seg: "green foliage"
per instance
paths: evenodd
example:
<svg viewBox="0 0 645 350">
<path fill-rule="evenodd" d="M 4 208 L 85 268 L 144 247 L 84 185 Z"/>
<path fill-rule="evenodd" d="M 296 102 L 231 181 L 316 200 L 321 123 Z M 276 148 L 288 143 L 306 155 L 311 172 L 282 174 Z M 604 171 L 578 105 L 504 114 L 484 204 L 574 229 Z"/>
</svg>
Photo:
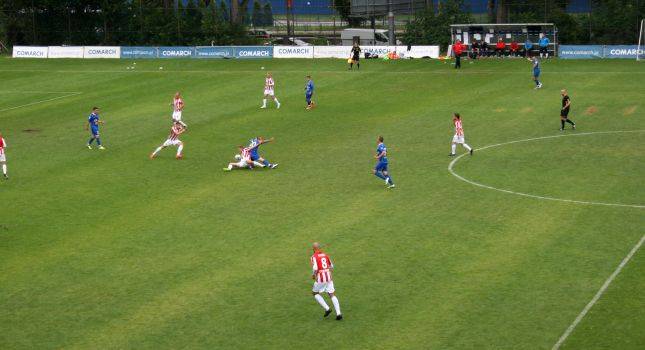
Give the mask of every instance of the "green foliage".
<svg viewBox="0 0 645 350">
<path fill-rule="evenodd" d="M 473 20 L 467 10 L 463 0 L 446 0 L 441 3 L 440 11 L 435 13 L 431 10 L 425 12 L 419 15 L 412 21 L 406 25 L 406 30 L 403 36 L 403 40 L 406 44 L 421 45 L 440 45 L 442 49 L 446 49 L 450 42 L 450 32 L 449 25 L 456 23 L 469 23 Z"/>
<path fill-rule="evenodd" d="M 274 20 L 272 7 L 270 2 L 266 2 L 263 8 L 263 12 L 264 26 L 273 26 L 274 24 Z"/>
<path fill-rule="evenodd" d="M 261 4 L 258 0 L 254 0 L 253 6 L 252 19 L 252 25 L 255 27 L 260 27 L 264 25 L 265 23 L 264 16 L 264 12 Z"/>
<path fill-rule="evenodd" d="M 342 20 L 346 21 L 350 27 L 360 25 L 361 19 L 351 16 L 351 0 L 333 0 L 334 6 L 336 10 L 340 16 Z"/>
</svg>

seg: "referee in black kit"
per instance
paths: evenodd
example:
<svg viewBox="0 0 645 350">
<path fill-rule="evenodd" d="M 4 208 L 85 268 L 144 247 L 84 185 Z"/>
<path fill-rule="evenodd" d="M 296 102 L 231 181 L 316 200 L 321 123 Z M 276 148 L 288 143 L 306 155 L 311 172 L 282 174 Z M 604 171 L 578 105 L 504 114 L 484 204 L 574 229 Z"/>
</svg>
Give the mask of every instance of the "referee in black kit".
<svg viewBox="0 0 645 350">
<path fill-rule="evenodd" d="M 560 116 L 561 122 L 561 126 L 560 131 L 563 131 L 565 126 L 565 122 L 570 124 L 572 125 L 572 129 L 576 130 L 576 124 L 568 118 L 568 116 L 570 108 L 571 101 L 565 88 L 561 90 L 562 100 L 562 106 Z"/>
</svg>

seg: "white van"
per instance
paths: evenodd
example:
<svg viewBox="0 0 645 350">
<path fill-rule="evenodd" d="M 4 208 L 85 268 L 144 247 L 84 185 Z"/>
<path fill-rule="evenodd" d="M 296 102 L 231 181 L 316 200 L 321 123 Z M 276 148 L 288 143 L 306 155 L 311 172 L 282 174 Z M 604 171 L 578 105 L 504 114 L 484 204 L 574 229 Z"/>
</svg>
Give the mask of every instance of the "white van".
<svg viewBox="0 0 645 350">
<path fill-rule="evenodd" d="M 382 29 L 359 29 L 347 28 L 349 29 L 344 29 L 341 33 L 342 46 L 352 46 L 356 40 L 360 45 L 364 45 L 385 46 L 389 44 L 388 30 Z"/>
</svg>

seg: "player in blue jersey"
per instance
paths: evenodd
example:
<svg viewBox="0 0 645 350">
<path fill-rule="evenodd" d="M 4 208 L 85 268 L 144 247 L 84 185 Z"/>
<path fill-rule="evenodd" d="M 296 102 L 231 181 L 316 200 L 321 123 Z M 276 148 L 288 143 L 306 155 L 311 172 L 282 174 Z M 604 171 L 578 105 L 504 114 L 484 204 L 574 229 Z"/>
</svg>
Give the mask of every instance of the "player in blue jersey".
<svg viewBox="0 0 645 350">
<path fill-rule="evenodd" d="M 313 80 L 312 80 L 310 75 L 309 75 L 305 77 L 307 78 L 307 80 L 305 88 L 305 94 L 307 105 L 306 109 L 312 109 L 315 105 L 316 104 L 312 101 L 312 97 L 314 92 L 314 85 Z"/>
<path fill-rule="evenodd" d="M 532 57 L 534 58 L 528 58 L 529 61 L 532 62 L 533 72 L 533 79 L 536 85 L 535 89 L 539 89 L 543 87 L 539 79 L 541 71 L 540 67 L 540 63 L 537 57 Z"/>
<path fill-rule="evenodd" d="M 250 157 L 252 161 L 262 163 L 266 167 L 273 169 L 279 165 L 277 163 L 273 164 L 259 155 L 259 146 L 266 143 L 272 142 L 275 138 L 265 139 L 261 136 L 251 139 L 248 147 L 250 150 Z"/>
<path fill-rule="evenodd" d="M 88 122 L 85 127 L 85 130 L 91 129 L 91 137 L 87 144 L 88 149 L 92 149 L 91 143 L 96 140 L 99 149 L 102 150 L 106 149 L 102 145 L 100 138 L 99 131 L 99 126 L 105 123 L 100 119 L 99 114 L 99 108 L 94 106 L 91 113 L 88 118 Z"/>
<path fill-rule="evenodd" d="M 374 175 L 384 180 L 386 185 L 388 185 L 388 188 L 392 188 L 396 187 L 388 173 L 388 166 L 387 149 L 384 143 L 383 144 L 384 138 L 381 136 L 378 137 L 377 153 L 375 157 L 378 161 L 378 162 L 373 171 Z"/>
</svg>

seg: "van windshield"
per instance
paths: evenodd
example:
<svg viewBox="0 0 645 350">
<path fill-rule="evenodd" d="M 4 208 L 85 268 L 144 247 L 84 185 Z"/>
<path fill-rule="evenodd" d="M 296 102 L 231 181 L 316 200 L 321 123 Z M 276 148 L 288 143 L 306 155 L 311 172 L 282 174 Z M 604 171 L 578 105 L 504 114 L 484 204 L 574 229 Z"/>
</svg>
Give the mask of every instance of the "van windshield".
<svg viewBox="0 0 645 350">
<path fill-rule="evenodd" d="M 375 40 L 381 42 L 388 42 L 389 40 L 389 38 L 383 33 L 378 32 L 376 33 L 375 34 Z"/>
</svg>

